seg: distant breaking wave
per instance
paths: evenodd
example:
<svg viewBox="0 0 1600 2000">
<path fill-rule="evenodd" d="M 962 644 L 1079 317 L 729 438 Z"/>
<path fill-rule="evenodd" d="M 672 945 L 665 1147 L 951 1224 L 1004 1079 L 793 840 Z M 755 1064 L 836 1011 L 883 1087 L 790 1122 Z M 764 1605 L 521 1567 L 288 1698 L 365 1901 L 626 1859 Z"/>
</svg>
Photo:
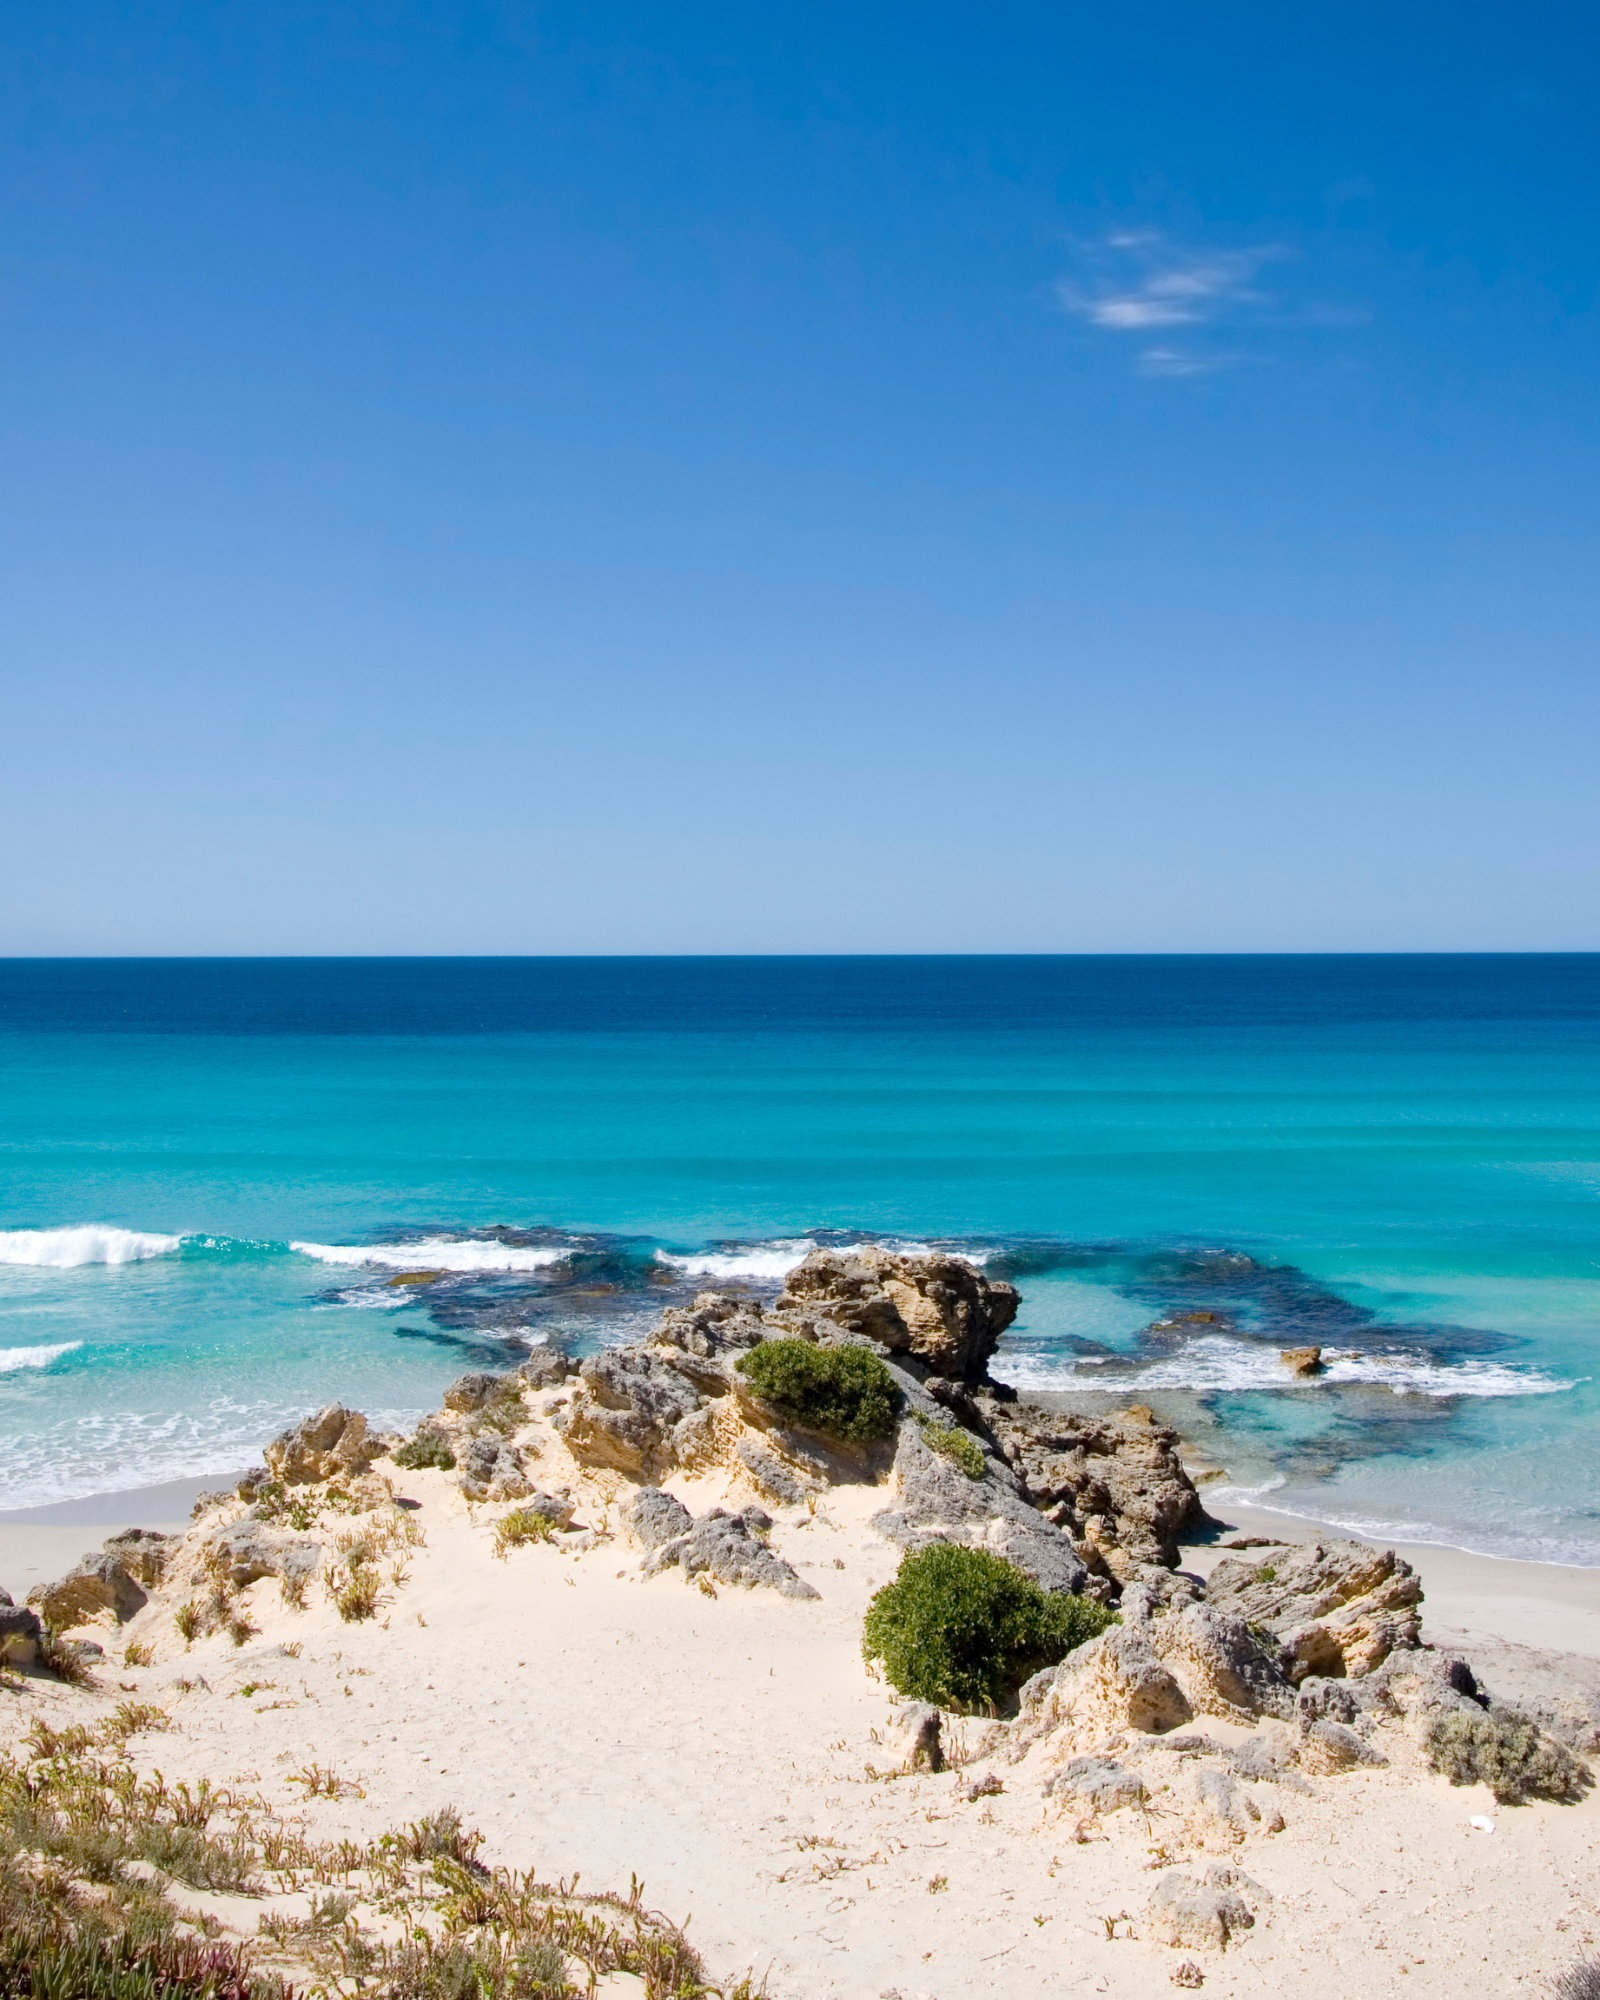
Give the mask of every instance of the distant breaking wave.
<svg viewBox="0 0 1600 2000">
<path fill-rule="evenodd" d="M 782 1279 L 820 1246 L 848 1255 L 852 1250 L 875 1248 L 901 1255 L 928 1255 L 940 1247 L 923 1241 L 871 1238 L 856 1242 L 829 1242 L 825 1246 L 813 1237 L 775 1239 L 759 1244 L 685 1253 L 655 1250 L 654 1261 L 680 1274 L 755 1281 Z M 946 1252 L 980 1268 L 992 1253 L 963 1248 Z"/>
<path fill-rule="evenodd" d="M 350 1267 L 373 1266 L 400 1271 L 428 1269 L 457 1272 L 495 1271 L 512 1272 L 534 1271 L 562 1261 L 573 1253 L 567 1248 L 529 1248 L 509 1246 L 493 1240 L 485 1241 L 428 1238 L 399 1245 L 331 1245 L 300 1241 L 290 1242 L 289 1249 L 327 1264 Z"/>
<path fill-rule="evenodd" d="M 180 1247 L 181 1237 L 137 1231 L 112 1226 L 92 1224 L 46 1230 L 14 1230 L 0 1232 L 0 1264 L 58 1268 L 70 1268 L 93 1264 L 116 1265 L 162 1256 Z"/>
<path fill-rule="evenodd" d="M 81 1348 L 85 1343 L 79 1339 L 62 1343 L 32 1347 L 20 1347 L 0 1348 L 0 1375 L 27 1368 L 44 1368 L 65 1354 Z"/>
<path fill-rule="evenodd" d="M 1315 1378 L 1297 1379 L 1280 1360 L 1275 1349 L 1214 1335 L 1194 1338 L 1177 1354 L 1146 1362 L 1116 1357 L 1085 1357 L 1055 1364 L 1020 1355 L 997 1355 L 995 1369 L 1021 1389 L 1100 1390 L 1122 1394 L 1131 1390 L 1187 1390 L 1197 1392 L 1315 1389 L 1327 1385 L 1362 1385 L 1433 1397 L 1497 1397 L 1558 1394 L 1574 1388 L 1575 1381 L 1485 1360 L 1447 1364 L 1422 1355 L 1324 1352 L 1324 1371 Z"/>
</svg>

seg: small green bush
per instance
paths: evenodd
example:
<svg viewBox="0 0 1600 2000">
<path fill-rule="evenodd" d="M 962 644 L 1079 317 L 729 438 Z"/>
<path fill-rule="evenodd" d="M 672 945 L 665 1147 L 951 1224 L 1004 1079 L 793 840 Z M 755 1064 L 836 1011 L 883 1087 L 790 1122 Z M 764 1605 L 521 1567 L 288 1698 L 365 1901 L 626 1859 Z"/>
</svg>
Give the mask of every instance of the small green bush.
<svg viewBox="0 0 1600 2000">
<path fill-rule="evenodd" d="M 893 1433 L 898 1392 L 884 1361 L 867 1349 L 851 1346 L 823 1348 L 801 1339 L 763 1341 L 735 1364 L 764 1402 L 792 1421 L 848 1442 L 863 1444 Z"/>
<path fill-rule="evenodd" d="M 1430 1765 L 1456 1785 L 1482 1783 L 1490 1787 L 1498 1804 L 1516 1804 L 1533 1797 L 1570 1801 L 1580 1798 L 1594 1781 L 1586 1766 L 1557 1741 L 1545 1735 L 1531 1718 L 1511 1709 L 1488 1714 L 1469 1714 L 1460 1710 L 1438 1718 L 1429 1726 L 1424 1741 Z"/>
<path fill-rule="evenodd" d="M 1019 1568 L 988 1552 L 948 1543 L 937 1543 L 905 1557 L 894 1580 L 873 1596 L 863 1627 L 863 1653 L 868 1662 L 881 1660 L 889 1683 L 902 1695 L 969 1712 L 999 1712 L 1033 1673 L 1056 1662 L 1114 1622 L 1116 1614 L 1083 1597 L 1045 1592 Z"/>
<path fill-rule="evenodd" d="M 448 1441 L 442 1433 L 430 1430 L 419 1430 L 415 1436 L 397 1449 L 393 1455 L 393 1462 L 403 1470 L 435 1469 L 450 1470 L 456 1466 L 456 1459 Z"/>
<path fill-rule="evenodd" d="M 933 1450 L 956 1464 L 970 1480 L 979 1481 L 985 1477 L 987 1462 L 982 1449 L 970 1434 L 952 1426 L 940 1423 L 919 1413 L 917 1419 L 924 1442 Z"/>
</svg>

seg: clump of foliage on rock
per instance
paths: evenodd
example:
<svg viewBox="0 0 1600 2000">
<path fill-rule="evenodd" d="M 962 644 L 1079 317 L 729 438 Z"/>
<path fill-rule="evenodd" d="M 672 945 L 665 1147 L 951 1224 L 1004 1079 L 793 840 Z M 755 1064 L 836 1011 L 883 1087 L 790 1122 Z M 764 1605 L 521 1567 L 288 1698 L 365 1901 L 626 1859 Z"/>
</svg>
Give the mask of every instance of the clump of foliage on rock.
<svg viewBox="0 0 1600 2000">
<path fill-rule="evenodd" d="M 452 1470 L 456 1463 L 455 1453 L 443 1433 L 433 1430 L 419 1430 L 414 1437 L 396 1449 L 393 1455 L 394 1463 L 403 1470 L 435 1469 Z"/>
<path fill-rule="evenodd" d="M 1568 1801 L 1576 1800 L 1594 1783 L 1586 1766 L 1561 1744 L 1545 1734 L 1531 1718 L 1509 1708 L 1490 1714 L 1449 1713 L 1433 1721 L 1426 1734 L 1425 1746 L 1431 1767 L 1457 1785 L 1482 1783 L 1490 1787 L 1498 1804 L 1517 1804 L 1534 1797 Z"/>
<path fill-rule="evenodd" d="M 736 1365 L 760 1399 L 788 1420 L 852 1444 L 864 1444 L 893 1434 L 898 1393 L 892 1375 L 881 1359 L 868 1349 L 852 1346 L 820 1347 L 802 1339 L 766 1340 L 739 1358 Z"/>
<path fill-rule="evenodd" d="M 869 1662 L 881 1661 L 887 1680 L 900 1694 L 962 1711 L 997 1713 L 1011 1703 L 1024 1680 L 1115 1623 L 1116 1613 L 1074 1594 L 1047 1593 L 1018 1567 L 986 1551 L 938 1542 L 905 1557 L 894 1580 L 874 1595 L 863 1628 L 863 1654 Z"/>
<path fill-rule="evenodd" d="M 931 1449 L 950 1460 L 973 1481 L 983 1480 L 987 1467 L 985 1456 L 977 1441 L 967 1432 L 950 1425 L 940 1423 L 919 1414 L 917 1419 L 923 1440 Z"/>
</svg>

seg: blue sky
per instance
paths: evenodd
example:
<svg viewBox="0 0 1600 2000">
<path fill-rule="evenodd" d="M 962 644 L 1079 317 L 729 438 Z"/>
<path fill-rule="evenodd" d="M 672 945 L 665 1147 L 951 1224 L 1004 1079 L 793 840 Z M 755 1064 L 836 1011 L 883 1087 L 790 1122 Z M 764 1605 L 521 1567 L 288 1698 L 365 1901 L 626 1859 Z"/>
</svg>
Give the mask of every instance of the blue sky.
<svg viewBox="0 0 1600 2000">
<path fill-rule="evenodd" d="M 1598 28 L 1575 6 L 881 7 L 87 5 L 11 11 L 0 37 L 3 701 L 1 952 L 655 951 L 1593 948 L 1600 944 L 1597 636 Z"/>
</svg>

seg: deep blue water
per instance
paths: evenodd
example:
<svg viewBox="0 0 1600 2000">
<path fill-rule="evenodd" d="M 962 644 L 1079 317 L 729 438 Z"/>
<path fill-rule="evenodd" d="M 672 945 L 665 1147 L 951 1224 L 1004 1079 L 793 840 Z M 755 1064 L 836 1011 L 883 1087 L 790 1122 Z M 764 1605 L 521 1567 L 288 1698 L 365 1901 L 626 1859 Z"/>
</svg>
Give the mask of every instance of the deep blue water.
<svg viewBox="0 0 1600 2000">
<path fill-rule="evenodd" d="M 291 1414 L 337 1395 L 395 1419 L 425 1408 L 460 1367 L 546 1333 L 587 1344 L 630 1335 L 668 1300 L 720 1275 L 773 1285 L 804 1242 L 864 1234 L 961 1246 L 1022 1285 L 1025 1310 L 998 1367 L 1019 1381 L 1164 1396 L 1215 1441 L 1239 1486 L 1326 1517 L 1511 1553 L 1600 1562 L 1600 1473 L 1591 1446 L 1600 1334 L 1600 956 L 561 960 L 0 961 L 0 1411 L 14 1441 L 0 1465 L 0 1509 L 236 1465 Z M 1288 1389 L 1276 1348 L 1312 1338 L 1340 1358 L 1316 1388 Z M 1211 1328 L 1141 1337 L 1153 1320 L 1196 1307 L 1222 1315 Z M 399 1271 L 447 1265 L 453 1275 L 420 1290 L 389 1286 Z"/>
</svg>

